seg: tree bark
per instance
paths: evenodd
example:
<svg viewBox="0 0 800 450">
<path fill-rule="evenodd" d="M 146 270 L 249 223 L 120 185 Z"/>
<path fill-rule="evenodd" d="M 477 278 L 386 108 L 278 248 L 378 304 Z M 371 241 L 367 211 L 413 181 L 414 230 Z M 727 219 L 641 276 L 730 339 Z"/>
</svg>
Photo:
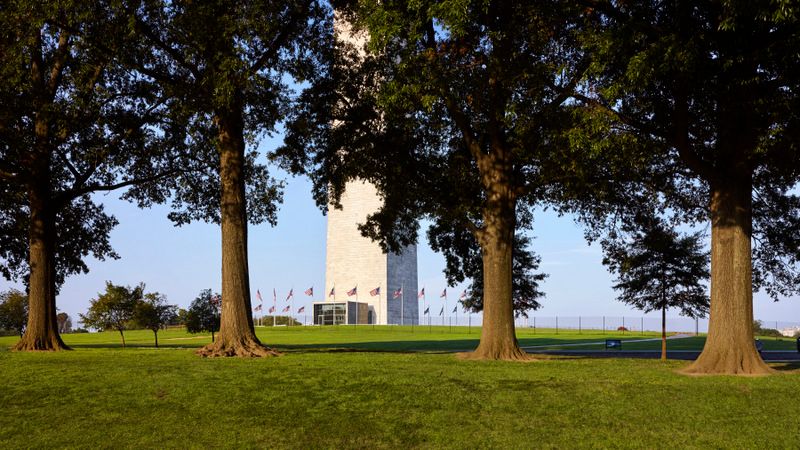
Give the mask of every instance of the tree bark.
<svg viewBox="0 0 800 450">
<path fill-rule="evenodd" d="M 156 330 L 154 330 L 154 334 L 155 346 L 157 348 L 159 347 L 158 340 L 158 331 Z"/>
<path fill-rule="evenodd" d="M 661 360 L 664 361 L 667 359 L 667 351 L 666 328 L 666 307 L 662 307 L 662 339 Z"/>
<path fill-rule="evenodd" d="M 239 102 L 234 100 L 234 107 L 226 111 L 218 111 L 213 120 L 218 129 L 218 146 L 220 154 L 221 211 L 222 263 L 222 299 L 221 322 L 217 340 L 197 351 L 199 355 L 207 357 L 233 356 L 248 357 L 274 356 L 280 353 L 262 345 L 255 335 L 251 309 L 247 245 L 247 224 L 244 169 L 245 160 L 244 151 L 243 119 Z"/>
<path fill-rule="evenodd" d="M 704 348 L 698 359 L 683 371 L 688 374 L 719 374 L 752 375 L 768 374 L 774 371 L 763 362 L 755 347 L 753 336 L 752 270 L 751 261 L 752 199 L 752 175 L 727 176 L 720 182 L 712 183 L 710 208 L 712 225 L 711 252 L 711 294 L 709 331 Z"/>
<path fill-rule="evenodd" d="M 119 332 L 121 336 L 122 342 L 123 349 L 124 348 L 126 348 L 126 344 L 124 336 L 124 333 L 122 329 L 118 329 Z"/>
<path fill-rule="evenodd" d="M 62 340 L 58 331 L 55 292 L 55 209 L 52 205 L 49 151 L 41 148 L 32 151 L 30 167 L 32 167 L 31 185 L 28 194 L 30 214 L 29 237 L 29 304 L 27 325 L 23 336 L 12 349 L 17 351 L 49 351 L 68 350 L 69 348 Z M 42 124 L 37 124 L 37 132 L 45 132 L 39 129 Z"/>
<path fill-rule="evenodd" d="M 513 313 L 512 282 L 512 252 L 516 221 L 516 199 L 510 179 L 510 164 L 503 161 L 501 152 L 499 158 L 492 158 L 488 161 L 479 162 L 484 186 L 487 192 L 487 200 L 483 213 L 484 227 L 476 234 L 482 250 L 484 286 L 483 313 L 483 323 L 479 345 L 474 352 L 463 354 L 465 359 L 492 360 L 529 360 L 533 358 L 520 348 L 516 337 Z"/>
</svg>

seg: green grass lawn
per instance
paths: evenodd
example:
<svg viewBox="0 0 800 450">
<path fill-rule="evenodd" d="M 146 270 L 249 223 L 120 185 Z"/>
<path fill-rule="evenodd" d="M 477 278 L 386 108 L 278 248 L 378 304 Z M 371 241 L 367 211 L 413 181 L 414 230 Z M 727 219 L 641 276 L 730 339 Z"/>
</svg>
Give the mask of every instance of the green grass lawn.
<svg viewBox="0 0 800 450">
<path fill-rule="evenodd" d="M 685 448 L 795 448 L 800 440 L 799 366 L 778 363 L 779 375 L 764 378 L 688 377 L 674 372 L 687 363 L 678 361 L 545 357 L 533 363 L 467 362 L 441 350 L 470 348 L 477 344 L 477 330 L 435 328 L 431 331 L 396 327 L 361 328 L 343 327 L 258 329 L 260 338 L 284 351 L 284 357 L 265 359 L 201 359 L 192 352 L 210 339 L 177 331 L 161 332 L 159 351 L 152 348 L 152 332 L 132 331 L 125 334 L 131 347 L 121 350 L 117 333 L 98 333 L 64 336 L 75 351 L 52 353 L 12 353 L 5 350 L 16 338 L 0 338 L 0 448 L 57 447 L 199 448 L 218 447 L 370 448 L 445 447 L 472 448 L 586 447 Z M 530 333 L 520 330 L 521 345 L 539 345 L 606 338 L 610 335 Z"/>
</svg>

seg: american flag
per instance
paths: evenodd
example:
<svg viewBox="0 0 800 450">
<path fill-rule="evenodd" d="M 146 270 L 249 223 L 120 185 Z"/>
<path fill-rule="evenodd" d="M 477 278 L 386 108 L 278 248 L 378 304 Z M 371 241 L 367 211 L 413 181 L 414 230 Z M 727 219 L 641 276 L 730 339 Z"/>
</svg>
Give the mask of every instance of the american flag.
<svg viewBox="0 0 800 450">
<path fill-rule="evenodd" d="M 273 301 L 276 302 L 277 296 L 275 288 L 273 288 Z"/>
<path fill-rule="evenodd" d="M 350 296 L 356 295 L 357 293 L 357 286 L 351 289 L 352 290 L 347 291 L 347 295 Z"/>
<path fill-rule="evenodd" d="M 371 296 L 376 296 L 380 294 L 380 287 L 378 287 L 373 289 L 369 292 Z"/>
<path fill-rule="evenodd" d="M 287 296 L 286 301 L 288 301 L 293 298 L 293 288 L 291 288 Z"/>
<path fill-rule="evenodd" d="M 275 311 L 275 306 L 271 306 L 273 307 L 270 307 L 268 312 L 270 313 L 274 313 Z"/>
<path fill-rule="evenodd" d="M 262 297 L 260 293 L 260 290 L 257 290 L 257 298 L 260 303 L 263 303 L 263 301 Z"/>
<path fill-rule="evenodd" d="M 332 287 L 331 291 L 330 289 L 329 297 L 331 297 L 335 296 L 335 287 Z"/>
<path fill-rule="evenodd" d="M 423 314 L 426 315 L 430 314 L 429 313 L 429 307 L 425 307 L 427 308 L 425 309 Z"/>
<path fill-rule="evenodd" d="M 446 298 L 447 294 L 446 292 L 446 288 L 445 288 L 440 296 L 440 298 Z"/>
<path fill-rule="evenodd" d="M 457 307 L 458 306 L 454 307 L 453 311 L 451 312 L 456 313 L 457 313 Z"/>
<path fill-rule="evenodd" d="M 419 291 L 418 298 L 424 298 L 425 296 L 425 290 L 424 286 L 420 292 Z"/>
<path fill-rule="evenodd" d="M 444 311 L 444 307 L 442 307 L 440 311 L 440 314 L 438 315 L 442 316 Z"/>
<path fill-rule="evenodd" d="M 302 308 L 301 306 L 298 310 L 298 313 L 300 313 L 304 312 L 305 308 L 303 305 Z"/>
<path fill-rule="evenodd" d="M 288 305 L 281 311 L 284 312 L 289 312 L 291 307 L 292 306 Z"/>
<path fill-rule="evenodd" d="M 260 304 L 254 308 L 254 311 L 261 311 L 262 309 L 262 305 Z"/>
<path fill-rule="evenodd" d="M 402 295 L 402 289 L 398 289 L 394 291 L 393 296 L 394 299 L 400 298 Z"/>
<path fill-rule="evenodd" d="M 313 287 L 311 287 L 304 291 L 304 294 L 308 296 L 312 296 L 313 298 Z"/>
</svg>

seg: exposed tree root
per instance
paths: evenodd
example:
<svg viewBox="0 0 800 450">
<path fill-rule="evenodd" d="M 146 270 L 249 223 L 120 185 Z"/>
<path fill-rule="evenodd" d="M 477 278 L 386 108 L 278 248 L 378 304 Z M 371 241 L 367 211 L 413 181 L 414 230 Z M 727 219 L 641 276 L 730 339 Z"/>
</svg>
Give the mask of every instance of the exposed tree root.
<svg viewBox="0 0 800 450">
<path fill-rule="evenodd" d="M 58 334 L 41 337 L 30 336 L 26 334 L 10 349 L 13 351 L 24 351 L 28 352 L 35 351 L 60 351 L 71 350 L 71 348 L 65 344 Z"/>
<path fill-rule="evenodd" d="M 776 371 L 768 366 L 756 351 L 738 349 L 730 348 L 732 349 L 708 351 L 704 350 L 694 362 L 680 372 L 687 375 L 728 375 L 751 376 L 762 376 L 776 373 Z"/>
<path fill-rule="evenodd" d="M 216 342 L 203 347 L 195 352 L 202 357 L 268 357 L 280 356 L 281 353 L 262 344 L 256 339 L 240 339 L 232 342 L 217 338 Z"/>
<path fill-rule="evenodd" d="M 457 358 L 465 360 L 491 360 L 514 361 L 528 362 L 538 360 L 534 356 L 527 353 L 516 345 L 510 346 L 506 345 L 502 346 L 489 346 L 479 345 L 475 351 L 471 352 L 465 352 L 457 354 Z"/>
</svg>

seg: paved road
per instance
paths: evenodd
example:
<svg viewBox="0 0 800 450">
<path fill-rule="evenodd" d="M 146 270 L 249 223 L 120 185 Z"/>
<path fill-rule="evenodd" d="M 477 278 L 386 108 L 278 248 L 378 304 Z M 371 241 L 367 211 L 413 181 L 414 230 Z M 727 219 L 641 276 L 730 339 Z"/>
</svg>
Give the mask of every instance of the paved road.
<svg viewBox="0 0 800 450">
<path fill-rule="evenodd" d="M 552 345 L 528 346 L 522 348 L 529 353 L 549 354 L 556 355 L 610 358 L 660 358 L 661 350 L 572 350 L 564 348 L 555 350 Z M 800 352 L 784 351 L 761 351 L 762 357 L 765 361 L 776 362 L 791 362 L 800 361 Z M 667 350 L 667 359 L 686 360 L 695 360 L 699 355 L 701 351 L 687 350 Z M 569 347 L 591 345 L 605 345 L 605 340 L 590 343 L 560 344 L 559 347 Z M 636 342 L 661 341 L 661 337 L 644 339 L 624 340 L 623 344 Z M 668 340 L 692 337 L 692 334 L 678 334 L 667 337 Z"/>
<path fill-rule="evenodd" d="M 603 350 L 592 351 L 588 350 L 539 350 L 526 348 L 527 353 L 549 354 L 556 355 L 607 358 L 660 358 L 661 353 L 660 350 L 650 351 Z M 800 362 L 800 353 L 796 352 L 778 351 L 762 351 L 762 357 L 765 361 L 774 362 Z M 667 354 L 668 359 L 685 360 L 695 360 L 699 355 L 701 351 L 669 351 L 668 349 Z"/>
</svg>

